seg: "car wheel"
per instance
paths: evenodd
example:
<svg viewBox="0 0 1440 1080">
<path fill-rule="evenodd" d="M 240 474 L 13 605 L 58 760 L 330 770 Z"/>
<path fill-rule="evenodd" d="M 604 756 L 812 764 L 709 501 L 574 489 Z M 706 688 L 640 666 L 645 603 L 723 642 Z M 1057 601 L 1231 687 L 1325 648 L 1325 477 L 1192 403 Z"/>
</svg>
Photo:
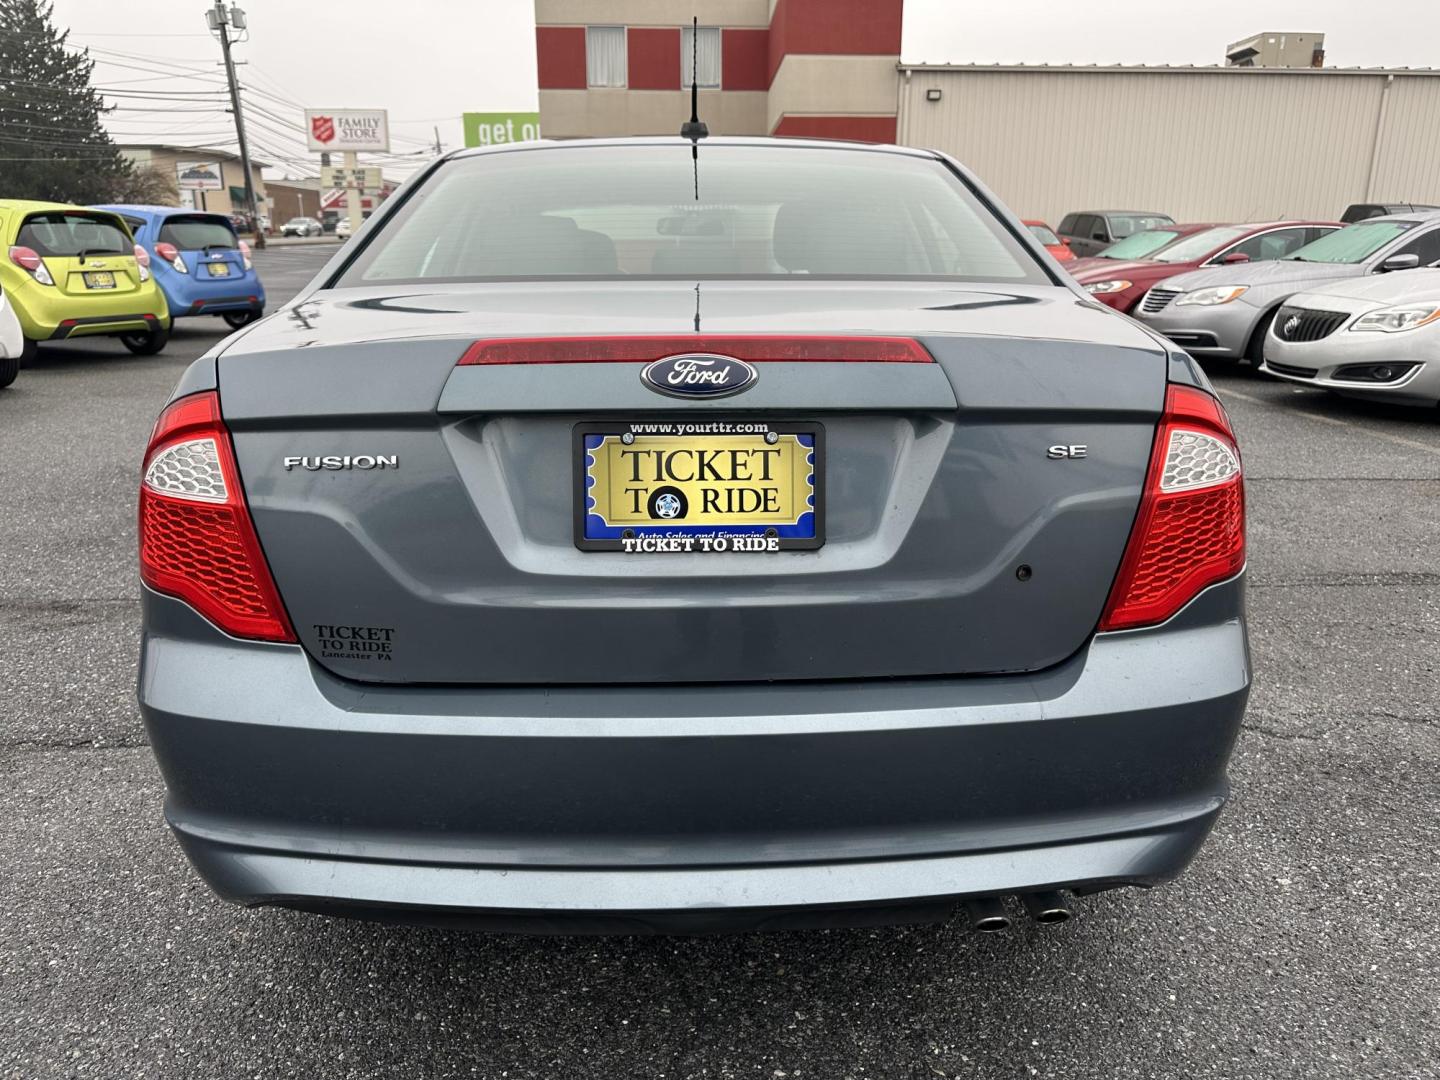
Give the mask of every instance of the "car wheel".
<svg viewBox="0 0 1440 1080">
<path fill-rule="evenodd" d="M 33 367 L 38 356 L 38 346 L 36 342 L 28 338 L 23 338 L 22 350 L 16 359 L 19 368 Z"/>
<path fill-rule="evenodd" d="M 133 332 L 119 335 L 122 343 L 132 354 L 145 356 L 157 354 L 163 350 L 168 341 L 170 334 L 170 329 L 162 327 L 145 332 Z"/>
<path fill-rule="evenodd" d="M 221 318 L 233 329 L 238 329 L 254 321 L 260 317 L 261 313 L 257 311 L 240 311 L 238 312 L 223 312 Z"/>
<path fill-rule="evenodd" d="M 1263 361 L 1264 342 L 1278 311 L 1277 307 L 1263 316 L 1250 337 L 1244 355 L 1244 360 L 1257 368 Z"/>
<path fill-rule="evenodd" d="M 0 388 L 6 387 L 13 383 L 18 375 L 20 367 L 20 356 L 14 356 L 0 357 Z"/>
</svg>

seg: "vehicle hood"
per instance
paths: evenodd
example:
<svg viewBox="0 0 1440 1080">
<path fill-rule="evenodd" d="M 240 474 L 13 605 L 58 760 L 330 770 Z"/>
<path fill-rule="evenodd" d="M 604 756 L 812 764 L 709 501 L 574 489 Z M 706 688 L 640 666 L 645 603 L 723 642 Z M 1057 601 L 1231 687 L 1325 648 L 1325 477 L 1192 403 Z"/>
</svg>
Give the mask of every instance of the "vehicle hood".
<svg viewBox="0 0 1440 1080">
<path fill-rule="evenodd" d="M 225 355 L 316 346 L 449 338 L 467 342 L 486 337 L 645 333 L 764 333 L 769 331 L 906 335 L 955 334 L 1068 341 L 1160 351 L 1153 339 L 1135 324 L 1061 287 L 925 283 L 771 282 L 573 282 L 387 286 L 316 291 L 234 337 Z"/>
<path fill-rule="evenodd" d="M 1364 265 L 1335 263 L 1303 262 L 1296 260 L 1277 260 L 1202 269 L 1174 275 L 1163 281 L 1164 287 L 1186 291 L 1213 286 L 1231 285 L 1262 286 L 1294 286 L 1306 282 L 1363 276 Z"/>
<path fill-rule="evenodd" d="M 1192 263 L 1171 264 L 1148 260 L 1107 260 L 1098 258 L 1084 261 L 1086 265 L 1073 267 L 1070 272 L 1080 283 L 1085 284 L 1112 279 L 1153 280 L 1186 272 L 1196 264 Z"/>
<path fill-rule="evenodd" d="M 1349 310 L 1358 310 L 1404 303 L 1408 301 L 1425 301 L 1440 300 L 1440 269 L 1416 269 L 1385 274 L 1365 276 L 1333 283 L 1303 295 L 1306 299 L 1328 297 L 1358 302 Z M 1302 297 L 1295 297 L 1296 306 L 1306 306 L 1300 303 Z"/>
</svg>

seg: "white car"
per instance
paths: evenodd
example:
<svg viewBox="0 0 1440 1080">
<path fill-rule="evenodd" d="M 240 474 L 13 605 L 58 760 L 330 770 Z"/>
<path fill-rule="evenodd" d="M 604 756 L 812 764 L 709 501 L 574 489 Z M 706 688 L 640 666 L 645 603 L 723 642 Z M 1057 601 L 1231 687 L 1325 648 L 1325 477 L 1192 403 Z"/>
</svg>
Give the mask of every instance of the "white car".
<svg viewBox="0 0 1440 1080">
<path fill-rule="evenodd" d="M 1262 370 L 1277 377 L 1358 397 L 1434 407 L 1440 400 L 1440 269 L 1416 269 L 1382 275 L 1342 280 L 1289 298 L 1279 309 L 1266 338 Z"/>
<path fill-rule="evenodd" d="M 0 389 L 9 385 L 17 378 L 24 344 L 23 334 L 18 320 L 3 291 L 0 289 Z"/>
<path fill-rule="evenodd" d="M 347 217 L 342 217 L 337 220 L 334 234 L 339 240 L 348 240 L 352 234 L 352 229 L 349 221 Z"/>
</svg>

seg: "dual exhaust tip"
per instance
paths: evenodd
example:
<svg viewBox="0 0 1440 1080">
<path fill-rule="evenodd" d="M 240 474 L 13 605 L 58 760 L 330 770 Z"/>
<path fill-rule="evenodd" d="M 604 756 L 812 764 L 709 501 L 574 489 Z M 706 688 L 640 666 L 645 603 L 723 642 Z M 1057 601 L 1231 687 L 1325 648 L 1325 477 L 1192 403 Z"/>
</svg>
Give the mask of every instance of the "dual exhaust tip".
<svg viewBox="0 0 1440 1080">
<path fill-rule="evenodd" d="M 1068 921 L 1073 913 L 1068 901 L 1058 889 L 1039 892 L 1022 894 L 1018 897 L 1032 920 L 1042 924 L 1056 924 Z M 976 932 L 987 933 L 999 932 L 1009 928 L 1011 921 L 1004 904 L 999 897 L 981 897 L 964 900 L 963 904 L 972 927 Z"/>
</svg>

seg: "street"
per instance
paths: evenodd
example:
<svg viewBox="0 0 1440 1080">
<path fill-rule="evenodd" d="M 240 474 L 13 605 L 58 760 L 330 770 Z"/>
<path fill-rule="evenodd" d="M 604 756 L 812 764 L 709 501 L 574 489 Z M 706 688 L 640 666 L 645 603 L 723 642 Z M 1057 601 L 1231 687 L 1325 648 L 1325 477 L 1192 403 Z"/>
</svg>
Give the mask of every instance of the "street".
<svg viewBox="0 0 1440 1080">
<path fill-rule="evenodd" d="M 160 818 L 163 787 L 133 700 L 139 614 L 134 522 L 139 460 L 158 410 L 185 366 L 227 332 L 219 319 L 181 320 L 163 355 L 138 359 L 107 338 L 47 349 L 0 399 L 0 1018 L 0 1076 L 11 1078 L 590 1077 L 1053 1078 L 1424 1078 L 1440 1076 L 1440 953 L 1434 925 L 1440 888 L 1440 426 L 1435 413 L 1352 403 L 1216 363 L 1210 369 L 1240 436 L 1248 481 L 1254 692 L 1231 772 L 1235 796 L 1194 866 L 1169 887 L 1080 898 L 1074 921 L 1054 929 L 1019 920 L 1007 934 L 975 935 L 958 918 L 943 926 L 697 938 L 526 938 L 349 922 L 274 910 L 245 911 L 217 901 L 188 866 Z M 273 309 L 294 293 L 335 248 L 288 246 L 256 253 Z"/>
</svg>

